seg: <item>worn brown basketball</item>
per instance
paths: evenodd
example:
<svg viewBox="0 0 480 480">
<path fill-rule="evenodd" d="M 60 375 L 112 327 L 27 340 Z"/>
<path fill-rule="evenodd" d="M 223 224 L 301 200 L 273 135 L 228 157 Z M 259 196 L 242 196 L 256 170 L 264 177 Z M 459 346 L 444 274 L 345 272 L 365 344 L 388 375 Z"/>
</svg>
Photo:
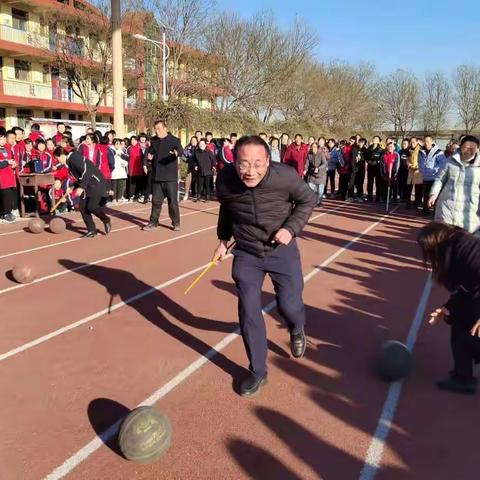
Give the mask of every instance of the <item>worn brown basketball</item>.
<svg viewBox="0 0 480 480">
<path fill-rule="evenodd" d="M 12 270 L 12 275 L 15 281 L 19 283 L 24 284 L 31 283 L 34 279 L 34 275 L 33 270 L 31 266 L 26 264 L 16 265 Z"/>
<path fill-rule="evenodd" d="M 122 423 L 119 432 L 118 439 L 120 449 L 126 459 L 140 463 L 151 463 L 155 461 L 170 448 L 171 440 L 171 425 L 168 417 L 163 414 L 153 407 L 147 406 L 142 406 L 131 411 L 126 417 Z"/>
<path fill-rule="evenodd" d="M 63 233 L 66 229 L 66 225 L 65 221 L 61 218 L 60 217 L 56 217 L 51 220 L 49 224 L 49 228 L 53 234 L 59 234 Z"/>
<path fill-rule="evenodd" d="M 45 227 L 45 221 L 39 218 L 34 218 L 29 221 L 28 225 L 28 229 L 31 233 L 38 234 L 43 232 Z"/>
</svg>

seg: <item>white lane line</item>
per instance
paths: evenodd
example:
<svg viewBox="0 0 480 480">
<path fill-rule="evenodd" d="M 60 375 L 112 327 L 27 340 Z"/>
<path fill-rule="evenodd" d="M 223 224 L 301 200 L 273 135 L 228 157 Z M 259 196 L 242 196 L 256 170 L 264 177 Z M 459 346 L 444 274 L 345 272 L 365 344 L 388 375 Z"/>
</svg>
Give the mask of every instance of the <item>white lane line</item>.
<svg viewBox="0 0 480 480">
<path fill-rule="evenodd" d="M 146 296 L 175 283 L 203 269 L 207 266 L 205 264 L 186 273 L 180 275 L 161 284 L 151 288 L 134 296 L 130 297 L 123 301 L 115 304 L 109 309 L 103 309 L 86 317 L 29 342 L 8 351 L 0 355 L 0 362 L 58 336 L 86 323 L 118 309 Z M 87 267 L 93 263 L 79 266 L 71 270 L 65 270 L 62 274 L 79 270 Z M 310 222 L 327 214 L 334 210 L 329 210 L 311 218 Z M 216 227 L 214 226 L 203 230 L 209 230 Z M 191 235 L 188 234 L 183 237 Z M 180 237 L 176 237 L 178 240 Z M 230 254 L 227 258 L 231 256 Z"/>
<path fill-rule="evenodd" d="M 236 330 L 225 337 L 205 354 L 201 356 L 151 395 L 139 405 L 153 405 L 186 380 L 204 365 L 212 358 L 224 349 L 238 337 L 239 329 Z M 45 477 L 45 480 L 59 480 L 67 475 L 81 463 L 102 446 L 106 442 L 115 436 L 123 419 L 120 419 L 74 454 L 58 467 Z M 387 217 L 390 214 L 386 214 L 381 219 L 370 226 L 342 248 L 337 251 L 344 252 Z M 337 253 L 331 256 L 319 266 L 303 278 L 307 283 L 326 266 L 341 254 Z M 263 313 L 269 313 L 276 305 L 275 300 L 264 307 Z M 310 221 L 319 217 L 310 218 Z"/>
<path fill-rule="evenodd" d="M 23 254 L 42 250 L 79 241 L 86 241 L 81 236 L 76 238 L 54 243 L 36 247 L 29 249 L 8 253 L 9 254 L 0 255 L 0 259 L 6 258 Z M 216 206 L 207 209 L 190 212 L 180 215 L 181 218 L 212 210 L 218 209 L 220 206 Z M 111 233 L 114 233 L 127 230 L 136 228 L 138 229 L 140 228 L 137 224 L 115 229 L 112 229 Z M 164 222 L 169 220 L 168 216 L 160 220 L 160 222 Z"/>
<path fill-rule="evenodd" d="M 37 284 L 51 279 L 87 268 L 92 265 L 96 265 L 137 253 L 158 246 L 170 243 L 195 235 L 214 229 L 218 226 L 215 223 L 215 225 L 193 231 L 189 233 L 177 236 L 150 244 L 115 255 L 86 263 L 70 269 L 64 270 L 42 277 L 38 278 L 27 284 L 19 284 L 0 290 L 0 294 L 2 294 L 22 288 Z"/>
<path fill-rule="evenodd" d="M 145 210 L 151 209 L 151 207 L 140 207 L 140 208 L 129 210 L 123 211 L 119 210 L 112 213 L 108 213 L 109 216 L 117 217 L 118 216 L 125 215 Z M 0 233 L 0 236 L 10 235 L 22 233 L 25 233 L 24 228 L 8 232 Z M 72 219 L 70 213 L 79 214 L 79 212 L 70 212 L 62 214 L 62 216 L 68 219 Z M 27 222 L 31 220 L 30 218 L 23 218 L 21 219 L 17 219 L 17 222 L 21 221 L 22 222 Z M 72 223 L 76 224 L 82 222 L 81 218 L 75 218 Z"/>
<path fill-rule="evenodd" d="M 389 388 L 388 393 L 381 412 L 378 423 L 366 456 L 364 465 L 359 476 L 359 480 L 373 480 L 380 468 L 385 445 L 398 405 L 399 399 L 403 385 L 403 381 L 392 382 Z M 419 329 L 422 323 L 432 288 L 432 279 L 430 274 L 427 279 L 409 331 L 407 336 L 406 345 L 409 350 L 413 351 Z"/>
</svg>

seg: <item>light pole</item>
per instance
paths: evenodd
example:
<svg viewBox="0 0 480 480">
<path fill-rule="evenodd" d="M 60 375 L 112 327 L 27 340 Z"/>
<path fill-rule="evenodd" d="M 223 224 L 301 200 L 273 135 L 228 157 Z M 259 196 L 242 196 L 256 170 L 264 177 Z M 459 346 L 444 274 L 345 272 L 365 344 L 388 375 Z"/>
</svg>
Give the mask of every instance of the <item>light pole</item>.
<svg viewBox="0 0 480 480">
<path fill-rule="evenodd" d="M 142 41 L 149 42 L 162 49 L 163 66 L 162 85 L 162 98 L 164 102 L 167 100 L 166 77 L 166 70 L 167 60 L 170 54 L 170 49 L 166 43 L 166 39 L 165 28 L 171 28 L 162 23 L 162 42 L 148 38 L 144 35 L 138 34 L 132 36 L 137 39 Z"/>
<path fill-rule="evenodd" d="M 120 0 L 111 0 L 112 43 L 112 56 L 113 98 L 113 106 L 114 128 L 118 137 L 124 137 L 124 110 L 123 87 L 122 43 L 121 17 L 120 12 Z"/>
</svg>

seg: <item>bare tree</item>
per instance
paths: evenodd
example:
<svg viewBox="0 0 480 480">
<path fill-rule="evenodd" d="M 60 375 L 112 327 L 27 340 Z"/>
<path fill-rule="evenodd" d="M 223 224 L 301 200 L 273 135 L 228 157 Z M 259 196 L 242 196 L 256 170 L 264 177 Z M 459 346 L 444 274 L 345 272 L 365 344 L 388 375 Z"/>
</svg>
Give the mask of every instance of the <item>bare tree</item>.
<svg viewBox="0 0 480 480">
<path fill-rule="evenodd" d="M 423 101 L 421 114 L 424 126 L 424 130 L 434 133 L 436 139 L 440 130 L 446 127 L 451 106 L 451 86 L 446 76 L 441 72 L 436 72 L 431 74 L 427 74 L 423 86 Z"/>
<path fill-rule="evenodd" d="M 419 112 L 420 102 L 420 89 L 418 79 L 413 73 L 399 69 L 385 78 L 381 79 L 378 85 L 378 92 L 379 108 L 385 123 L 391 124 L 396 132 L 404 136 L 413 129 L 414 124 Z"/>
<path fill-rule="evenodd" d="M 463 65 L 458 67 L 454 74 L 453 80 L 455 88 L 455 102 L 466 133 L 469 134 L 480 125 L 480 68 L 469 65 Z"/>
</svg>

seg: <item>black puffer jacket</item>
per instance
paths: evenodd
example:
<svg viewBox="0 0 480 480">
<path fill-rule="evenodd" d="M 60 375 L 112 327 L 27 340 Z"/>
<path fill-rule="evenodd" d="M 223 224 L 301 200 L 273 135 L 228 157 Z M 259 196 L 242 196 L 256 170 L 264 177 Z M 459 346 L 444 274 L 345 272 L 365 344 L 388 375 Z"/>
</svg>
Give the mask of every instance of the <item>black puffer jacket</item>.
<svg viewBox="0 0 480 480">
<path fill-rule="evenodd" d="M 276 245 L 271 243 L 273 237 L 280 228 L 285 228 L 294 236 L 299 234 L 307 222 L 316 204 L 316 195 L 298 175 L 296 171 L 287 165 L 276 163 L 271 163 L 266 175 L 259 185 L 254 188 L 248 188 L 240 179 L 233 165 L 226 166 L 219 174 L 217 178 L 217 196 L 221 204 L 217 232 L 219 239 L 228 241 L 233 236 L 236 242 L 236 248 L 260 257 L 266 256 L 275 249 Z"/>
<path fill-rule="evenodd" d="M 85 190 L 87 196 L 107 197 L 107 184 L 105 179 L 99 168 L 90 161 L 84 158 L 82 154 L 78 151 L 73 153 L 67 158 L 67 163 L 70 173 L 77 181 L 80 187 Z"/>
</svg>

